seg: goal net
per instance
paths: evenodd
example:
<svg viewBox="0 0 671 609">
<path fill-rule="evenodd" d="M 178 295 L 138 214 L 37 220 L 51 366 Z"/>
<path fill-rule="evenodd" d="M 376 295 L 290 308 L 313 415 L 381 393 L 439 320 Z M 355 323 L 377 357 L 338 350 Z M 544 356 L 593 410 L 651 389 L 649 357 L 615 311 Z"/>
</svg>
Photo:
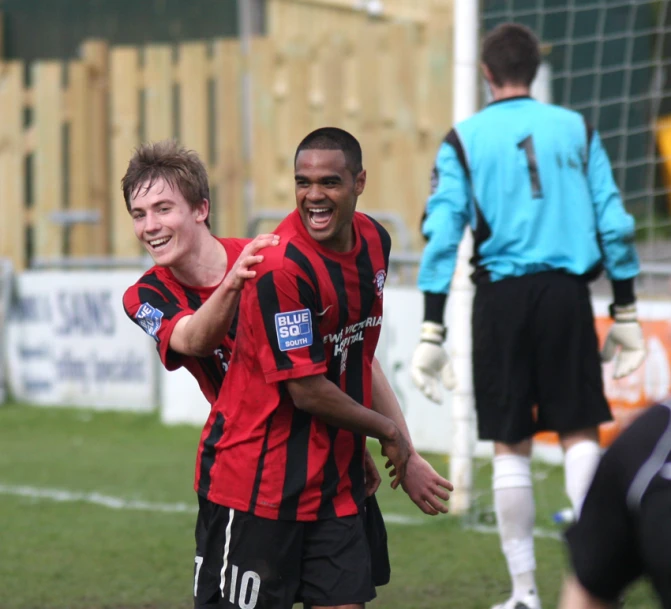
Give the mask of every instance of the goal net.
<svg viewBox="0 0 671 609">
<path fill-rule="evenodd" d="M 671 11 L 670 2 L 654 0 L 483 0 L 482 30 L 487 31 L 505 20 L 526 24 L 536 32 L 544 46 L 544 62 L 551 70 L 551 94 L 553 102 L 580 112 L 599 131 L 612 163 L 616 180 L 622 191 L 627 209 L 636 217 L 639 253 L 643 261 L 671 262 L 671 223 L 668 216 L 671 203 Z M 668 292 L 668 280 L 658 287 Z"/>
</svg>

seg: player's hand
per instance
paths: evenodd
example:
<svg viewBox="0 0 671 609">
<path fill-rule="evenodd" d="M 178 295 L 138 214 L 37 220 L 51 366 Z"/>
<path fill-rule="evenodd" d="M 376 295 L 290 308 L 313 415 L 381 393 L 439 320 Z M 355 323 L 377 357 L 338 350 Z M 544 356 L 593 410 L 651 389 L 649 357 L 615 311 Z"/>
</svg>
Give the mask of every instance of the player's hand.
<svg viewBox="0 0 671 609">
<path fill-rule="evenodd" d="M 414 383 L 427 398 L 438 404 L 442 404 L 442 397 L 441 382 L 449 390 L 456 388 L 456 379 L 450 359 L 442 344 L 446 336 L 446 327 L 432 322 L 423 322 L 421 327 L 420 342 L 414 351 L 411 363 L 411 376 Z"/>
<path fill-rule="evenodd" d="M 377 490 L 381 483 L 381 477 L 373 458 L 368 449 L 366 447 L 364 458 L 364 473 L 366 496 L 372 496 Z"/>
<path fill-rule="evenodd" d="M 438 474 L 426 460 L 414 451 L 409 458 L 406 470 L 406 475 L 402 483 L 402 487 L 409 497 L 419 508 L 424 514 L 435 515 L 449 512 L 446 503 L 450 497 L 449 492 L 454 490 L 453 484 Z"/>
<path fill-rule="evenodd" d="M 393 438 L 380 440 L 382 448 L 382 455 L 388 458 L 385 464 L 385 468 L 390 470 L 389 476 L 394 478 L 391 483 L 392 489 L 396 489 L 406 476 L 406 470 L 408 461 L 411 453 L 409 444 L 398 428 L 396 428 L 396 432 Z"/>
<path fill-rule="evenodd" d="M 613 378 L 617 379 L 627 376 L 636 370 L 644 361 L 646 354 L 646 349 L 642 329 L 637 319 L 636 304 L 612 307 L 614 322 L 609 331 L 601 353 L 602 362 L 611 362 L 614 358 L 614 367 Z"/>
<path fill-rule="evenodd" d="M 245 281 L 256 276 L 256 271 L 249 268 L 263 261 L 264 257 L 257 253 L 262 249 L 269 246 L 275 246 L 279 244 L 280 236 L 273 234 L 260 234 L 244 247 L 238 258 L 224 280 L 229 288 L 236 291 L 242 290 Z"/>
</svg>

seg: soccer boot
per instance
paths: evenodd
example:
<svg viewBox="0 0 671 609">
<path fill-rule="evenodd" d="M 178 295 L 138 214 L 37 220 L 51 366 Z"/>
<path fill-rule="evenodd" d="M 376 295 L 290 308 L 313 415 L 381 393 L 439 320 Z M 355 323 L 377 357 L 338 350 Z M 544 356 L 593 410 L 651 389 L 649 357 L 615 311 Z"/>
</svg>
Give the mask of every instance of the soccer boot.
<svg viewBox="0 0 671 609">
<path fill-rule="evenodd" d="M 519 599 L 511 598 L 503 603 L 494 605 L 491 609 L 541 609 L 540 599 L 536 593 L 532 592 Z"/>
</svg>

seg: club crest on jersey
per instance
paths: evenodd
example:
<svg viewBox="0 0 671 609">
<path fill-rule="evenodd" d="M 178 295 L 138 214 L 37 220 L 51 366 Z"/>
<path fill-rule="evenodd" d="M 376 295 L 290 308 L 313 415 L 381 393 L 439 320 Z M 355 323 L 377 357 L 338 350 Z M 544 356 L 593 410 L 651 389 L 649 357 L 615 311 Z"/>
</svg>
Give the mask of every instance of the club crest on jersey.
<svg viewBox="0 0 671 609">
<path fill-rule="evenodd" d="M 278 343 L 280 351 L 286 351 L 311 346 L 313 342 L 312 322 L 310 310 L 306 308 L 301 310 L 275 314 L 275 324 Z"/>
<path fill-rule="evenodd" d="M 143 303 L 140 307 L 135 315 L 135 318 L 146 333 L 154 338 L 158 343 L 158 338 L 157 333 L 161 326 L 163 316 L 163 312 L 155 308 L 147 303 Z"/>
<path fill-rule="evenodd" d="M 383 293 L 384 286 L 386 278 L 386 272 L 383 270 L 378 270 L 376 273 L 373 281 L 375 285 L 375 292 L 377 296 L 381 298 Z"/>
</svg>

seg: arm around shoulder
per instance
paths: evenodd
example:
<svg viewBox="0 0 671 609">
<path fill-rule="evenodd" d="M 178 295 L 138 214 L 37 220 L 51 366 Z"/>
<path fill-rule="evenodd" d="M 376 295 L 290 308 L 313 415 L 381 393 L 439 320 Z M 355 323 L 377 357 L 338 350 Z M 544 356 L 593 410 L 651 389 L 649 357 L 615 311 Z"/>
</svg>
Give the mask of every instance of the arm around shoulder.
<svg viewBox="0 0 671 609">
<path fill-rule="evenodd" d="M 169 345 L 172 350 L 187 356 L 205 357 L 212 354 L 215 349 L 223 342 L 231 326 L 239 305 L 240 291 L 232 288 L 223 281 L 205 303 L 191 315 L 184 316 L 176 323 L 171 336 Z"/>
<path fill-rule="evenodd" d="M 194 313 L 179 320 L 175 326 L 170 341 L 170 348 L 185 355 L 204 357 L 210 355 L 222 343 L 231 327 L 239 305 L 241 292 L 247 279 L 253 279 L 257 272 L 249 268 L 263 261 L 263 256 L 258 252 L 267 246 L 276 246 L 280 238 L 273 234 L 261 234 L 245 246 L 234 264 L 221 283 L 204 304 Z"/>
</svg>

